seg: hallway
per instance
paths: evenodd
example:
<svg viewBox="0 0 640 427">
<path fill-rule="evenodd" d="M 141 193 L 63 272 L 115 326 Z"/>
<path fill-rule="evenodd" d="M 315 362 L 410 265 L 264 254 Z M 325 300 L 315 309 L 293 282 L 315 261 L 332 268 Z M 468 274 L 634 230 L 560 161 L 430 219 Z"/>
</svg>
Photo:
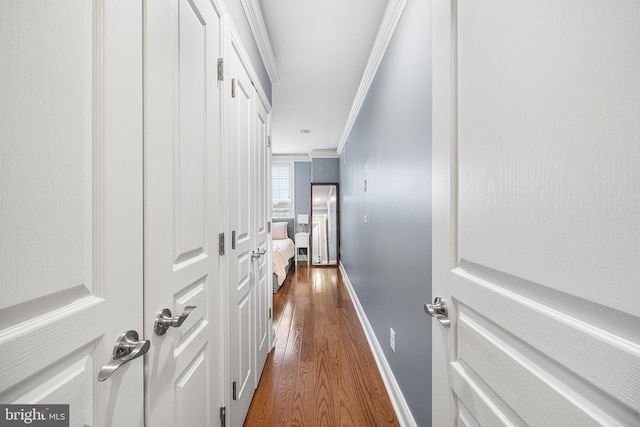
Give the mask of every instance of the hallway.
<svg viewBox="0 0 640 427">
<path fill-rule="evenodd" d="M 244 424 L 250 426 L 399 426 L 398 422 L 350 297 L 337 268 L 318 268 L 299 266 L 290 273 L 280 291 L 274 295 L 274 309 L 273 318 L 276 335 L 275 349 L 270 353 Z"/>
</svg>

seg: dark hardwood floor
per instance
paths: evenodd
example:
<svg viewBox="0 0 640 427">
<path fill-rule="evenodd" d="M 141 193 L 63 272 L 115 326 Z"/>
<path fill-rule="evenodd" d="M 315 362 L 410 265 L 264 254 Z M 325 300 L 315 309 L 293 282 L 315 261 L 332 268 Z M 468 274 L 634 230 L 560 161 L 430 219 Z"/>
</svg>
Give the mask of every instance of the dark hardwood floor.
<svg viewBox="0 0 640 427">
<path fill-rule="evenodd" d="M 276 333 L 276 346 L 269 355 L 257 389 L 247 415 L 244 425 L 248 427 L 263 426 L 280 426 L 284 427 L 303 426 L 345 426 L 354 427 L 399 426 L 397 419 L 349 295 L 337 268 L 318 268 L 298 266 L 288 277 L 279 292 L 274 295 L 274 326 Z"/>
</svg>

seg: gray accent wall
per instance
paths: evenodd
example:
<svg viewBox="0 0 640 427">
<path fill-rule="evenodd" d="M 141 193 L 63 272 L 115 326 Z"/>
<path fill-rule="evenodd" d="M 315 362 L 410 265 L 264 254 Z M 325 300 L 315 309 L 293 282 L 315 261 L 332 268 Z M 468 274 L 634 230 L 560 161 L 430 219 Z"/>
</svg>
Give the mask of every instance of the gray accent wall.
<svg viewBox="0 0 640 427">
<path fill-rule="evenodd" d="M 249 56 L 249 58 L 254 68 L 262 86 L 268 98 L 270 103 L 272 103 L 272 85 L 260 54 L 241 2 L 238 0 L 224 0 L 234 25 Z"/>
<path fill-rule="evenodd" d="M 311 193 L 310 189 L 312 168 L 312 162 L 294 162 L 294 203 L 295 205 L 294 210 L 295 212 L 296 232 L 300 231 L 297 222 L 298 214 L 309 214 L 311 219 L 310 213 Z M 307 225 L 307 230 L 309 230 L 309 225 Z"/>
<path fill-rule="evenodd" d="M 335 158 L 314 158 L 312 161 L 312 182 L 320 183 L 324 182 L 326 183 L 339 182 L 340 172 L 339 163 L 339 159 Z"/>
<path fill-rule="evenodd" d="M 432 301 L 431 234 L 431 115 L 431 5 L 430 1 L 408 0 L 405 10 L 342 153 L 340 161 L 340 222 L 342 255 L 341 260 L 393 373 L 418 425 L 431 426 L 431 319 L 424 313 L 423 304 Z M 390 327 L 396 332 L 396 352 L 392 352 L 389 343 Z M 369 217 L 367 225 L 362 221 L 365 214 Z M 368 187 L 364 191 L 364 179 Z"/>
</svg>

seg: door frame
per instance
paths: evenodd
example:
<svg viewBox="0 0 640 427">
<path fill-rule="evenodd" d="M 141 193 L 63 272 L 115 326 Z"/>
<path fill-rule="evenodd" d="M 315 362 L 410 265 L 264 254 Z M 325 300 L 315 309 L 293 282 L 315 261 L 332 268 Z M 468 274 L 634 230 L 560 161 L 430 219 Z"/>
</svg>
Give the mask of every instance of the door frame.
<svg viewBox="0 0 640 427">
<path fill-rule="evenodd" d="M 453 77 L 455 50 L 452 24 L 453 2 L 446 0 L 434 0 L 432 4 L 432 106 L 432 181 L 432 266 L 432 299 L 435 294 L 450 302 L 450 291 L 448 287 L 448 273 L 457 263 L 457 254 L 453 253 L 455 246 L 448 239 L 455 230 L 453 216 L 449 212 L 456 198 L 454 180 L 456 171 L 451 169 L 451 159 L 455 154 L 454 127 L 455 113 L 454 109 L 455 89 Z M 450 388 L 441 386 L 449 383 L 449 364 L 451 349 L 450 329 L 443 328 L 439 322 L 432 320 L 432 425 L 449 426 L 454 414 L 454 399 Z M 450 307 L 449 318 L 455 321 L 454 307 Z M 449 242 L 448 247 L 435 246 L 435 242 Z"/>
</svg>

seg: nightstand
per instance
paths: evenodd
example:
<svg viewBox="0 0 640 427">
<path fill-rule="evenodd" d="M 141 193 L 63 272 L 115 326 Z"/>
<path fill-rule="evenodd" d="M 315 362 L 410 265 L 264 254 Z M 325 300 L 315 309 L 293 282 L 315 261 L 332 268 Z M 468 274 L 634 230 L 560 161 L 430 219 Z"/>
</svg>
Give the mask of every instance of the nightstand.
<svg viewBox="0 0 640 427">
<path fill-rule="evenodd" d="M 295 234 L 295 261 L 296 266 L 299 260 L 306 261 L 307 265 L 309 264 L 309 233 L 300 232 Z"/>
</svg>

